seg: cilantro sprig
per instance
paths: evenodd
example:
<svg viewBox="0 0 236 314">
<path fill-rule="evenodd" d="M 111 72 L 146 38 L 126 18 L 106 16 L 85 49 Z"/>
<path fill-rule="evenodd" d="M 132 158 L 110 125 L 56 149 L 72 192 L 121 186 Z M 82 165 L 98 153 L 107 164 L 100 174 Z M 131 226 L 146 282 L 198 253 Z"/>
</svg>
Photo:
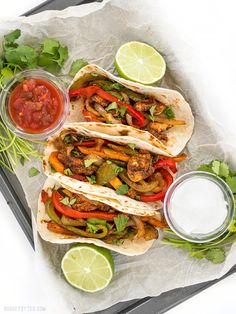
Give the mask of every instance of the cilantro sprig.
<svg viewBox="0 0 236 314">
<path fill-rule="evenodd" d="M 195 243 L 184 240 L 176 236 L 172 230 L 168 228 L 164 229 L 165 236 L 162 241 L 165 244 L 188 251 L 190 256 L 200 259 L 207 259 L 213 263 L 218 264 L 224 262 L 226 257 L 225 252 L 225 247 L 230 244 L 236 241 L 236 215 L 230 225 L 227 231 L 219 238 L 210 242 L 204 243 Z M 214 160 L 207 164 L 203 164 L 198 167 L 197 171 L 204 171 L 212 173 L 216 175 L 225 181 L 229 186 L 236 200 L 236 173 L 230 169 L 228 164 L 224 162 L 218 160 Z"/>
<path fill-rule="evenodd" d="M 121 232 L 125 230 L 127 224 L 129 219 L 126 215 L 121 214 L 116 217 L 114 219 L 115 224 L 117 232 Z"/>
</svg>

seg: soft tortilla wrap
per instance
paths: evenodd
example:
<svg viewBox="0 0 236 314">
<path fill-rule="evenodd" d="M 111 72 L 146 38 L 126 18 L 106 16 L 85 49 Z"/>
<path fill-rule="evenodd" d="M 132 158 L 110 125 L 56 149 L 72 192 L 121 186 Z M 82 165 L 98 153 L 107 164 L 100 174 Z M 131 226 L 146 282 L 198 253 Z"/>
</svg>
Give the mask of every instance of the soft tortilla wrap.
<svg viewBox="0 0 236 314">
<path fill-rule="evenodd" d="M 59 135 L 59 132 L 48 139 L 48 141 L 44 151 L 43 162 L 43 168 L 46 175 L 53 178 L 64 186 L 85 195 L 92 195 L 95 200 L 102 200 L 102 202 L 107 204 L 115 208 L 120 211 L 142 216 L 154 215 L 156 210 L 162 208 L 162 202 L 158 201 L 159 202 L 146 203 L 139 201 L 134 200 L 126 196 L 116 194 L 116 192 L 110 188 L 77 180 L 58 172 L 53 172 L 49 163 L 49 157 L 52 151 L 58 151 L 55 145 L 55 141 Z M 102 138 L 108 139 L 118 143 L 129 143 L 125 137 L 121 142 L 118 137 L 111 138 L 111 136 L 88 130 L 84 125 L 74 123 L 66 125 L 62 128 L 60 132 L 76 133 L 84 136 Z M 142 142 L 136 145 L 141 148 L 145 148 Z"/>
<path fill-rule="evenodd" d="M 119 245 L 109 244 L 99 239 L 89 238 L 85 238 L 77 236 L 72 236 L 55 233 L 47 229 L 47 223 L 50 219 L 46 212 L 45 206 L 41 199 L 41 195 L 40 193 L 38 202 L 37 223 L 37 228 L 39 233 L 43 240 L 53 243 L 61 244 L 84 243 L 92 243 L 98 246 L 104 247 L 122 254 L 129 256 L 144 254 L 152 245 L 155 240 L 146 241 L 143 239 L 138 239 L 130 240 L 126 239 L 123 244 Z M 50 195 L 52 188 L 57 187 L 61 185 L 52 178 L 48 178 L 45 182 L 43 189 Z M 92 199 L 96 199 L 90 195 L 86 195 L 86 197 Z"/>
<path fill-rule="evenodd" d="M 86 66 L 79 71 L 74 78 L 69 88 L 73 90 L 82 86 L 89 80 L 88 75 L 90 73 L 95 73 L 117 82 L 126 87 L 136 92 L 154 97 L 155 99 L 168 106 L 174 111 L 176 119 L 184 120 L 187 124 L 183 125 L 177 125 L 172 127 L 165 132 L 168 138 L 167 143 L 164 143 L 148 132 L 130 126 L 119 124 L 110 124 L 94 122 L 87 123 L 83 123 L 83 127 L 96 132 L 103 133 L 110 136 L 110 139 L 117 137 L 120 142 L 127 143 L 131 142 L 135 144 L 143 145 L 143 148 L 158 154 L 169 156 L 176 156 L 183 150 L 192 134 L 194 125 L 194 120 L 190 106 L 179 92 L 172 90 L 158 87 L 146 86 L 117 77 L 96 65 L 90 65 Z M 79 99 L 72 103 L 72 110 L 69 119 L 70 122 L 79 122 L 84 121 L 81 109 L 81 100 Z"/>
</svg>

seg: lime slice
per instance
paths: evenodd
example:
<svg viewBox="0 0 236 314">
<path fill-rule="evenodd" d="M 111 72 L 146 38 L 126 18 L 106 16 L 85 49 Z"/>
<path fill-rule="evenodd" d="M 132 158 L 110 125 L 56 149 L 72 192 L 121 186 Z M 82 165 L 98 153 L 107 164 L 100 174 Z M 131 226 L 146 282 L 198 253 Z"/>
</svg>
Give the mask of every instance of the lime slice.
<svg viewBox="0 0 236 314">
<path fill-rule="evenodd" d="M 150 85 L 156 83 L 161 80 L 164 75 L 166 70 L 166 66 L 165 61 L 161 55 L 152 47 L 144 43 L 134 41 L 126 43 L 120 47 L 116 54 L 115 61 L 115 66 L 119 75 L 127 79 L 147 85 Z"/>
<path fill-rule="evenodd" d="M 84 291 L 91 292 L 95 292 L 104 289 L 110 282 L 113 276 L 114 270 L 114 264 L 113 259 L 111 253 L 107 249 L 98 247 L 92 244 L 78 244 L 67 251 L 62 260 L 61 265 L 62 270 L 68 282 L 73 286 Z"/>
</svg>

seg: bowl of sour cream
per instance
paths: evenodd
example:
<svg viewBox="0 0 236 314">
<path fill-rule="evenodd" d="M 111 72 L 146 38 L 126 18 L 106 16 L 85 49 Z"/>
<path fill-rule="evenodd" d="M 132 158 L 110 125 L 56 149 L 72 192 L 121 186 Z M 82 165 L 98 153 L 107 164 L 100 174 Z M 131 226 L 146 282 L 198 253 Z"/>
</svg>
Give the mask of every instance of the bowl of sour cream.
<svg viewBox="0 0 236 314">
<path fill-rule="evenodd" d="M 170 227 L 179 237 L 192 242 L 203 243 L 211 241 L 221 236 L 228 228 L 234 216 L 235 211 L 234 198 L 229 186 L 220 178 L 213 174 L 201 171 L 193 171 L 181 176 L 174 181 L 170 187 L 165 197 L 164 204 L 164 214 L 167 222 Z"/>
</svg>

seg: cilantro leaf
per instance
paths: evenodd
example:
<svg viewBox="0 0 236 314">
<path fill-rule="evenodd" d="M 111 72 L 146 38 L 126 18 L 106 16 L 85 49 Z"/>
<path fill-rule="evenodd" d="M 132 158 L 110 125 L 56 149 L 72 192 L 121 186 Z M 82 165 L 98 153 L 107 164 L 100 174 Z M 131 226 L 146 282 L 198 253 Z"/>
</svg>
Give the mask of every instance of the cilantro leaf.
<svg viewBox="0 0 236 314">
<path fill-rule="evenodd" d="M 68 206 L 70 203 L 69 197 L 65 196 L 67 197 L 65 197 L 59 201 L 61 202 L 61 203 Z"/>
<path fill-rule="evenodd" d="M 93 224 L 91 224 L 87 222 L 87 228 L 90 233 L 96 233 L 99 229 L 99 227 Z"/>
<path fill-rule="evenodd" d="M 205 258 L 212 262 L 216 264 L 224 262 L 225 258 L 225 253 L 223 249 L 219 248 L 212 248 L 208 250 L 205 255 Z"/>
<path fill-rule="evenodd" d="M 5 51 L 5 58 L 8 63 L 16 64 L 22 66 L 33 67 L 36 65 L 37 57 L 38 56 L 34 48 L 31 47 L 27 45 L 19 45 L 18 47 L 14 48 L 10 48 Z"/>
<path fill-rule="evenodd" d="M 151 115 L 148 115 L 149 119 L 154 122 L 155 121 L 155 117 Z"/>
<path fill-rule="evenodd" d="M 89 64 L 88 63 L 85 59 L 78 59 L 74 61 L 71 66 L 69 73 L 70 76 L 75 76 L 77 72 L 85 66 Z"/>
<path fill-rule="evenodd" d="M 123 117 L 125 114 L 127 110 L 128 109 L 124 106 L 119 106 L 119 111 L 121 116 Z"/>
<path fill-rule="evenodd" d="M 56 61 L 61 68 L 66 60 L 67 60 L 68 56 L 68 47 L 65 46 L 65 47 L 60 46 L 58 49 L 59 58 Z"/>
<path fill-rule="evenodd" d="M 117 174 L 124 171 L 124 168 L 119 166 L 118 165 L 115 169 L 115 173 Z"/>
<path fill-rule="evenodd" d="M 215 159 L 212 163 L 212 171 L 217 175 L 219 175 L 220 169 L 220 161 L 216 160 Z"/>
<path fill-rule="evenodd" d="M 113 225 L 109 223 L 106 223 L 106 227 L 107 227 L 109 231 L 112 230 Z"/>
<path fill-rule="evenodd" d="M 56 53 L 60 45 L 58 41 L 54 39 L 50 38 L 46 38 L 43 40 L 42 47 L 42 53 L 45 53 L 53 55 Z"/>
<path fill-rule="evenodd" d="M 71 198 L 69 202 L 70 205 L 74 205 L 77 201 L 77 199 L 75 198 Z"/>
<path fill-rule="evenodd" d="M 118 106 L 116 102 L 113 102 L 109 104 L 105 109 L 107 111 L 111 110 L 119 108 L 118 107 Z"/>
<path fill-rule="evenodd" d="M 116 217 L 114 219 L 115 224 L 117 232 L 121 232 L 125 229 L 129 219 L 126 215 L 121 214 Z"/>
<path fill-rule="evenodd" d="M 167 107 L 163 112 L 166 116 L 168 119 L 174 119 L 175 118 L 175 114 L 173 110 L 171 109 L 173 108 Z"/>
<path fill-rule="evenodd" d="M 49 38 L 45 38 L 41 47 L 41 50 L 38 57 L 38 65 L 47 69 L 47 71 L 51 72 L 55 74 L 58 73 L 61 68 L 68 57 L 68 49 L 65 45 L 65 47 L 61 46 L 61 45 L 57 40 Z"/>
<path fill-rule="evenodd" d="M 37 169 L 38 168 L 32 167 L 30 168 L 28 173 L 29 177 L 33 177 L 39 174 L 41 172 Z"/>
<path fill-rule="evenodd" d="M 116 239 L 116 238 L 112 240 L 112 244 L 118 245 L 118 246 L 123 244 L 124 243 L 124 239 Z"/>
<path fill-rule="evenodd" d="M 96 159 L 91 159 L 93 158 L 89 159 L 85 159 L 84 162 L 85 167 L 89 167 L 91 165 L 98 160 Z"/>
<path fill-rule="evenodd" d="M 42 67 L 45 67 L 49 65 L 56 64 L 54 60 L 52 55 L 45 53 L 43 53 L 39 55 L 38 60 L 38 65 Z"/>
<path fill-rule="evenodd" d="M 200 165 L 197 169 L 197 171 L 203 171 L 213 173 L 211 165 L 207 164 L 204 164 Z"/>
<path fill-rule="evenodd" d="M 60 70 L 60 66 L 56 63 L 55 62 L 53 63 L 48 65 L 46 68 L 47 71 L 53 73 L 51 74 L 57 75 L 57 74 Z"/>
<path fill-rule="evenodd" d="M 14 43 L 21 35 L 21 30 L 19 29 L 17 29 L 4 36 L 4 45 L 10 45 L 14 44 Z"/>
<path fill-rule="evenodd" d="M 232 176 L 234 177 L 228 177 L 226 178 L 226 182 L 229 186 L 232 192 L 235 193 L 236 193 L 236 176 Z"/>
<path fill-rule="evenodd" d="M 121 184 L 116 190 L 116 194 L 121 195 L 127 194 L 127 193 L 129 189 L 128 185 L 126 184 Z"/>
<path fill-rule="evenodd" d="M 130 143 L 126 144 L 132 149 L 134 150 L 136 148 L 136 144 L 132 143 Z"/>
<path fill-rule="evenodd" d="M 236 232 L 236 220 L 234 219 L 233 219 L 228 229 L 229 231 L 229 232 L 233 233 Z"/>
<path fill-rule="evenodd" d="M 91 76 L 93 77 L 97 77 L 98 75 L 99 74 L 92 72 L 94 73 L 90 73 Z"/>
<path fill-rule="evenodd" d="M 156 110 L 156 105 L 152 106 L 149 110 L 149 111 L 152 117 L 154 116 L 155 108 Z"/>
<path fill-rule="evenodd" d="M 7 67 L 5 67 L 1 69 L 1 82 L 4 86 L 14 75 L 13 71 L 9 68 Z"/>
<path fill-rule="evenodd" d="M 222 162 L 220 163 L 219 176 L 227 178 L 229 175 L 229 167 L 226 163 Z"/>
<path fill-rule="evenodd" d="M 92 176 L 88 177 L 90 176 L 86 176 L 86 177 L 90 184 L 96 184 L 96 178 L 93 174 Z"/>
<path fill-rule="evenodd" d="M 68 175 L 72 175 L 72 172 L 70 168 L 66 168 L 65 170 L 64 168 L 64 174 L 70 176 Z"/>
</svg>

